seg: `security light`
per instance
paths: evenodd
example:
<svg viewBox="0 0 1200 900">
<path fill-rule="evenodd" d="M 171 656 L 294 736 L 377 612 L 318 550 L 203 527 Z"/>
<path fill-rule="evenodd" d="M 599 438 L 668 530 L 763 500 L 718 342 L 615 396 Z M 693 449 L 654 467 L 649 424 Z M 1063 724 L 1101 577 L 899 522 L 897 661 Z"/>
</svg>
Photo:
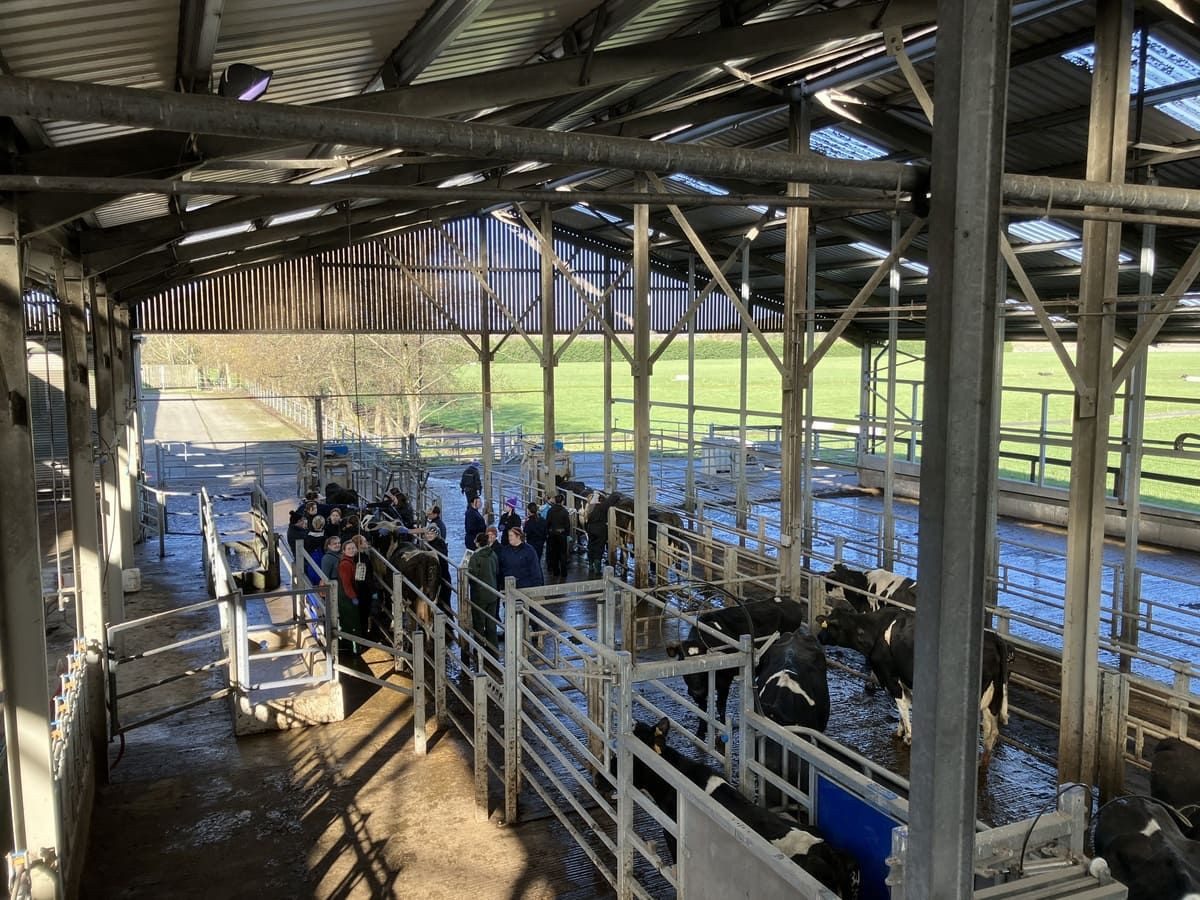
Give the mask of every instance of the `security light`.
<svg viewBox="0 0 1200 900">
<path fill-rule="evenodd" d="M 243 101 L 254 101 L 264 94 L 274 73 L 245 63 L 235 63 L 227 67 L 219 80 L 218 93 L 221 97 L 233 98 Z"/>
</svg>

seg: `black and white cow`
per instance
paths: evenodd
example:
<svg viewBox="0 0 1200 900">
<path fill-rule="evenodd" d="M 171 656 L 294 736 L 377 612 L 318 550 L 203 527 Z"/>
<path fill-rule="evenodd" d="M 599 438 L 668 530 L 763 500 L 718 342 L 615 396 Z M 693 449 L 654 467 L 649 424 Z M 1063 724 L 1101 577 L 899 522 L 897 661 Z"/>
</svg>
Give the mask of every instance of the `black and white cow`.
<svg viewBox="0 0 1200 900">
<path fill-rule="evenodd" d="M 781 817 L 748 799 L 715 771 L 677 751 L 668 744 L 669 722 L 665 717 L 654 726 L 636 721 L 633 733 L 665 761 L 677 769 L 718 803 L 844 900 L 858 897 L 861 874 L 857 860 L 850 854 L 832 847 L 820 835 L 817 829 Z M 648 793 L 657 805 L 674 819 L 677 805 L 676 790 L 646 765 L 635 759 L 634 786 Z M 664 828 L 664 835 L 673 863 L 677 858 L 677 842 Z"/>
<path fill-rule="evenodd" d="M 797 630 L 789 635 L 783 635 L 764 652 L 758 662 L 755 674 L 759 705 L 763 715 L 784 726 L 802 726 L 824 732 L 828 722 L 830 709 L 826 656 L 820 642 L 810 634 Z"/>
<path fill-rule="evenodd" d="M 749 634 L 756 640 L 765 638 L 777 632 L 781 634 L 792 632 L 800 628 L 804 621 L 804 611 L 800 604 L 785 598 L 775 598 L 703 612 L 697 617 L 699 621 L 736 642 L 740 635 Z M 686 638 L 680 643 L 667 645 L 667 653 L 682 660 L 712 651 L 729 652 L 725 645 L 696 626 L 692 626 Z M 717 670 L 715 678 L 717 692 L 716 709 L 719 720 L 724 723 L 730 686 L 736 674 L 733 668 Z M 709 680 L 707 672 L 684 675 L 688 691 L 696 705 L 702 709 L 707 709 Z M 707 735 L 707 722 L 700 716 L 697 733 L 701 740 Z"/>
<path fill-rule="evenodd" d="M 858 611 L 877 610 L 883 601 L 909 607 L 917 605 L 916 581 L 882 568 L 860 571 L 849 568 L 840 563 L 835 563 L 834 568 L 822 576 L 829 582 L 827 593 L 832 600 L 844 600 Z"/>
<path fill-rule="evenodd" d="M 1093 875 L 1109 874 L 1127 887 L 1129 900 L 1200 900 L 1200 841 L 1190 840 L 1182 834 L 1172 813 L 1156 801 L 1141 797 L 1121 797 L 1104 805 L 1097 815 L 1093 841 L 1096 855 L 1089 868 Z"/>
<path fill-rule="evenodd" d="M 1155 749 L 1151 771 L 1151 795 L 1179 811 L 1190 822 L 1190 827 L 1180 826 L 1186 836 L 1194 840 L 1200 840 L 1200 748 L 1177 738 L 1167 738 L 1160 741 Z"/>
<path fill-rule="evenodd" d="M 915 614 L 896 608 L 882 608 L 876 611 L 858 612 L 847 606 L 839 606 L 825 616 L 818 616 L 819 639 L 822 644 L 849 647 L 864 655 L 877 679 L 895 701 L 900 720 L 895 733 L 909 745 L 912 739 L 911 711 L 915 648 Z M 1003 639 L 991 632 L 984 632 L 980 708 L 984 750 L 982 763 L 986 768 L 999 734 L 999 726 L 1008 722 L 1009 649 Z"/>
</svg>

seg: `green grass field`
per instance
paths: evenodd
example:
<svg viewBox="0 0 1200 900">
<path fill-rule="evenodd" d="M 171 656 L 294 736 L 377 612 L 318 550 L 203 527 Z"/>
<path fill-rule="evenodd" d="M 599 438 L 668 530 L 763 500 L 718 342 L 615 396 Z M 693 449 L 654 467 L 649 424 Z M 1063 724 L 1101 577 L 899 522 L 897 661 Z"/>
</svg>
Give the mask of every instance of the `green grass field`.
<svg viewBox="0 0 1200 900">
<path fill-rule="evenodd" d="M 1065 444 L 1047 448 L 1046 484 L 1065 485 L 1069 474 L 1072 397 L 1067 393 L 1069 382 L 1052 350 L 1009 350 L 1004 357 L 1005 389 L 1032 388 L 1036 391 L 1005 390 L 1002 406 L 1003 430 L 1038 429 L 1045 395 L 1047 429 L 1052 438 Z M 1200 382 L 1183 380 L 1185 375 L 1200 376 L 1200 351 L 1151 350 L 1144 434 L 1149 448 L 1165 449 L 1182 432 L 1200 432 Z M 555 407 L 558 432 L 600 432 L 603 426 L 603 374 L 596 352 L 599 342 L 577 342 L 556 371 Z M 860 408 L 860 361 L 858 349 L 843 344 L 819 363 L 814 383 L 814 415 L 830 427 L 850 431 Z M 493 366 L 495 428 L 505 430 L 520 426 L 529 431 L 542 430 L 542 371 L 536 363 L 511 360 Z M 707 339 L 696 341 L 695 404 L 736 408 L 740 405 L 740 365 L 737 340 Z M 686 342 L 680 339 L 655 366 L 652 378 L 652 401 L 686 404 L 688 392 Z M 780 408 L 779 378 L 771 362 L 752 340 L 748 366 L 747 409 L 777 414 Z M 1200 508 L 1200 490 L 1192 486 L 1144 479 L 1143 496 L 1147 501 L 1192 509 Z M 478 431 L 480 420 L 480 402 L 473 398 L 459 401 L 438 413 L 435 421 L 448 428 Z M 1200 478 L 1200 462 L 1148 454 L 1142 470 L 1177 477 Z M 910 361 L 898 368 L 897 415 L 906 418 L 912 407 L 912 385 L 903 382 L 921 382 L 922 363 Z M 631 398 L 633 389 L 628 364 L 618 354 L 613 367 L 614 397 Z M 651 418 L 658 427 L 687 421 L 684 409 L 654 407 Z M 696 412 L 697 429 L 707 430 L 708 424 L 737 424 L 737 413 Z M 632 405 L 616 401 L 612 417 L 617 428 L 632 428 Z M 1002 460 L 1004 474 L 1028 481 L 1030 461 Z M 1001 451 L 1038 456 L 1037 444 L 1005 441 Z M 466 389 L 478 384 L 478 366 L 467 366 L 460 373 Z M 1112 422 L 1114 436 L 1120 433 L 1122 404 L 1119 400 Z M 778 418 L 750 416 L 749 424 L 777 424 Z M 1109 465 L 1119 466 L 1119 454 L 1113 453 Z M 876 406 L 882 418 L 885 409 L 882 397 Z M 1155 401 L 1154 396 L 1182 399 Z"/>
</svg>

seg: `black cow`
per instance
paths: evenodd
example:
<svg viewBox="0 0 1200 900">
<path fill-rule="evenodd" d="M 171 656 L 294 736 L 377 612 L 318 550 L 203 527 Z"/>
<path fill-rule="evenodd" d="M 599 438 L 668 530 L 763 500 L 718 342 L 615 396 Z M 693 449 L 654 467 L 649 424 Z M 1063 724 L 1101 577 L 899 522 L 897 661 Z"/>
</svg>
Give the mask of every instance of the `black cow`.
<svg viewBox="0 0 1200 900">
<path fill-rule="evenodd" d="M 840 563 L 835 563 L 833 570 L 822 575 L 830 582 L 827 593 L 833 600 L 844 600 L 859 612 L 878 609 L 882 601 L 912 607 L 917 604 L 916 583 L 913 579 L 880 568 L 864 571 L 853 570 Z"/>
<path fill-rule="evenodd" d="M 1186 836 L 1194 840 L 1200 840 L 1200 748 L 1177 738 L 1167 738 L 1159 741 L 1154 754 L 1151 771 L 1151 795 L 1182 813 L 1188 820 L 1190 827 L 1180 825 Z"/>
<path fill-rule="evenodd" d="M 802 726 L 824 732 L 831 711 L 827 677 L 827 664 L 823 648 L 817 639 L 809 634 L 798 630 L 789 635 L 783 635 L 763 653 L 756 668 L 756 688 L 762 714 L 783 726 Z"/>
<path fill-rule="evenodd" d="M 794 863 L 846 900 L 858 897 L 861 878 L 859 865 L 852 855 L 832 847 L 820 835 L 817 829 L 782 818 L 747 798 L 709 767 L 682 754 L 667 744 L 669 721 L 665 717 L 653 726 L 637 721 L 634 726 L 634 735 L 736 817 L 790 858 Z M 676 790 L 638 759 L 634 760 L 634 786 L 647 792 L 658 806 L 674 820 L 677 804 Z M 673 863 L 677 857 L 677 841 L 664 828 L 664 835 Z"/>
<path fill-rule="evenodd" d="M 756 641 L 777 632 L 781 634 L 793 632 L 802 627 L 804 620 L 804 609 L 796 602 L 781 597 L 707 611 L 697 617 L 700 622 L 736 641 L 741 634 L 750 634 Z M 710 650 L 727 653 L 729 648 L 696 626 L 692 626 L 686 639 L 680 643 L 667 645 L 668 655 L 683 659 L 706 653 Z M 731 668 L 717 670 L 715 678 L 717 692 L 716 711 L 720 721 L 725 722 L 728 695 L 736 671 Z M 684 675 L 688 691 L 694 703 L 702 709 L 707 709 L 709 680 L 706 672 Z M 696 734 L 702 739 L 707 735 L 707 722 L 700 716 Z"/>
<path fill-rule="evenodd" d="M 895 735 L 911 745 L 911 709 L 915 648 L 915 614 L 895 608 L 882 608 L 876 611 L 858 612 L 847 606 L 840 606 L 818 619 L 820 643 L 852 648 L 866 657 L 873 673 L 895 702 L 900 717 Z M 980 705 L 984 749 L 982 763 L 986 767 L 999 734 L 999 725 L 1008 722 L 1008 702 L 1009 650 L 1003 639 L 991 632 L 984 632 Z"/>
<path fill-rule="evenodd" d="M 1200 896 L 1200 842 L 1188 839 L 1181 833 L 1171 812 L 1155 801 L 1141 797 L 1121 797 L 1104 805 L 1097 815 L 1094 836 L 1095 857 L 1089 869 L 1094 875 L 1109 874 L 1127 887 L 1129 900 L 1194 900 Z"/>
</svg>

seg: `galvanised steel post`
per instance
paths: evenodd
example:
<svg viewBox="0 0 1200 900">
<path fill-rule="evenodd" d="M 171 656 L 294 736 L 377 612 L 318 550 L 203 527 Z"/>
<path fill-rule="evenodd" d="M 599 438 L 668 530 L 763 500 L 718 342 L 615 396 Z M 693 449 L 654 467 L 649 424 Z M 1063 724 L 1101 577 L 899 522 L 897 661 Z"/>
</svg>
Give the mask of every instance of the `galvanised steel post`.
<svg viewBox="0 0 1200 900">
<path fill-rule="evenodd" d="M 128 305 L 116 305 L 112 310 L 113 336 L 113 374 L 114 408 L 117 443 L 117 471 L 119 482 L 121 529 L 121 555 L 124 566 L 131 566 L 134 560 L 134 546 L 138 539 L 137 482 L 134 455 L 136 451 L 136 417 L 134 413 L 132 381 L 132 343 L 130 333 L 130 313 Z"/>
<path fill-rule="evenodd" d="M 974 831 L 978 758 L 979 694 L 985 593 L 987 581 L 988 486 L 994 475 L 997 448 L 993 413 L 999 229 L 1011 9 L 1008 0 L 940 0 L 936 67 L 932 209 L 929 249 L 930 268 L 921 482 L 919 564 L 922 596 L 917 618 L 910 808 L 910 842 L 905 871 L 907 897 L 939 898 L 971 897 L 974 885 Z"/>
<path fill-rule="evenodd" d="M 107 608 L 107 625 L 112 626 L 124 622 L 124 599 L 122 570 L 124 564 L 122 530 L 117 424 L 117 414 L 114 385 L 114 355 L 112 349 L 112 302 L 101 284 L 91 279 L 91 315 L 95 369 L 97 441 L 99 446 L 102 489 L 101 528 L 104 557 L 103 569 Z"/>
<path fill-rule="evenodd" d="M 648 520 L 650 496 L 650 303 L 649 205 L 639 204 L 634 207 L 633 298 L 634 315 L 633 384 L 634 450 L 634 585 L 644 590 L 649 582 Z M 634 650 L 633 635 L 625 635 L 626 647 Z M 639 173 L 638 188 L 645 189 L 647 180 Z"/>
<path fill-rule="evenodd" d="M 325 486 L 325 446 L 323 396 L 318 395 L 313 398 L 313 405 L 315 429 L 315 435 L 317 447 L 317 477 L 316 490 L 323 495 Z"/>
<path fill-rule="evenodd" d="M 107 652 L 98 507 L 96 495 L 95 460 L 92 426 L 92 406 L 89 388 L 88 341 L 83 272 L 78 263 L 64 262 L 59 270 L 58 290 L 64 364 L 64 388 L 68 438 L 72 532 L 77 612 L 81 634 L 87 642 L 89 671 L 87 707 L 95 776 L 102 784 L 108 781 L 104 670 Z"/>
<path fill-rule="evenodd" d="M 1136 647 L 1139 639 L 1140 586 L 1139 549 L 1141 499 L 1141 482 L 1148 368 L 1148 357 L 1143 353 L 1130 369 L 1125 391 L 1122 445 L 1122 499 L 1125 509 L 1125 525 L 1121 606 L 1122 612 L 1119 634 L 1122 645 Z M 1142 229 L 1139 288 L 1138 329 L 1142 326 L 1143 317 L 1150 311 L 1151 304 L 1148 298 L 1153 292 L 1155 257 L 1156 224 L 1148 223 Z M 1120 656 L 1120 671 L 1129 672 L 1132 656 L 1123 652 Z"/>
<path fill-rule="evenodd" d="M 894 503 L 896 402 L 898 322 L 898 308 L 900 301 L 901 273 L 899 256 L 889 272 L 889 301 L 887 367 L 887 383 L 885 391 L 885 434 L 884 449 L 882 566 L 887 569 L 893 569 L 895 561 L 895 526 Z M 891 242 L 893 250 L 898 244 L 900 239 L 900 224 L 898 216 L 893 215 L 891 221 Z"/>
<path fill-rule="evenodd" d="M 491 347 L 490 318 L 491 314 L 490 301 L 487 291 L 480 285 L 479 289 L 480 311 L 480 343 L 482 436 L 481 457 L 483 489 L 483 503 L 485 517 L 491 515 L 493 498 L 492 475 L 494 422 L 491 366 L 495 354 Z M 489 263 L 488 229 L 492 217 L 480 214 L 477 218 L 479 245 L 478 249 L 480 274 L 484 279 L 488 279 Z"/>
<path fill-rule="evenodd" d="M 1086 388 L 1076 394 L 1072 427 L 1072 464 L 1070 477 L 1058 775 L 1059 782 L 1095 783 L 1098 734 L 1098 651 L 1108 447 L 1112 401 L 1112 373 L 1114 341 L 1114 299 L 1118 293 L 1118 264 L 1121 230 L 1120 223 L 1084 221 L 1076 363 Z M 1096 42 L 1086 174 L 1089 180 L 1119 183 L 1124 180 L 1128 126 L 1133 0 L 1098 0 L 1096 24 Z"/>
<path fill-rule="evenodd" d="M 544 203 L 541 207 L 540 280 L 542 343 L 541 358 L 543 381 L 543 442 L 545 469 L 542 488 L 544 498 L 551 500 L 556 494 L 555 472 L 556 468 L 555 433 L 555 353 L 554 340 L 555 320 L 553 219 L 550 205 Z"/>
<path fill-rule="evenodd" d="M 0 206 L 0 371 L 5 399 L 0 408 L 0 490 L 8 514 L 0 518 L 0 688 L 6 693 L 3 708 L 14 846 L 47 863 L 32 867 L 32 891 L 36 899 L 62 895 L 61 873 L 52 860 L 62 845 L 53 777 L 49 719 L 50 696 L 47 686 L 47 659 L 37 532 L 30 533 L 28 523 L 37 521 L 36 485 L 30 412 L 18 219 L 13 210 Z"/>
<path fill-rule="evenodd" d="M 687 460 L 685 476 L 685 509 L 691 522 L 696 513 L 695 448 L 695 309 L 688 314 L 687 330 L 688 344 L 687 373 L 688 386 L 687 391 Z M 687 280 L 689 307 L 697 294 L 695 265 L 696 261 L 695 255 L 691 254 L 688 258 Z"/>
<path fill-rule="evenodd" d="M 785 556 L 781 560 L 784 590 L 793 597 L 798 596 L 803 549 L 807 542 L 805 527 L 806 487 L 805 469 L 810 465 L 805 449 L 808 437 L 805 427 L 807 405 L 811 399 L 811 392 L 804 369 L 804 362 L 811 347 L 806 350 L 805 341 L 811 322 L 807 315 L 811 295 L 808 290 L 811 214 L 807 208 L 790 207 L 786 212 L 785 303 L 781 413 L 781 540 Z M 789 104 L 788 151 L 794 154 L 808 152 L 810 126 L 807 102 Z M 811 193 L 807 184 L 790 182 L 787 187 L 788 196 L 807 197 Z"/>
<path fill-rule="evenodd" d="M 605 492 L 613 492 L 617 486 L 616 474 L 613 470 L 612 447 L 612 433 L 613 429 L 612 342 L 610 335 L 614 323 L 612 293 L 608 293 L 603 300 L 606 327 L 603 337 L 603 395 L 602 399 L 603 415 L 603 486 Z M 608 264 L 608 283 L 612 283 L 614 277 L 611 259 Z M 614 549 L 610 543 L 609 547 L 610 560 Z"/>
<path fill-rule="evenodd" d="M 735 519 L 737 528 L 743 533 L 747 530 L 748 503 L 747 480 L 747 459 L 748 358 L 749 342 L 748 323 L 743 319 L 741 324 L 739 374 L 739 404 L 736 495 L 735 506 Z M 744 305 L 752 313 L 750 297 L 750 267 L 749 244 L 742 251 L 742 278 L 739 287 Z M 746 537 L 744 533 L 739 536 L 739 546 L 746 546 Z"/>
</svg>

